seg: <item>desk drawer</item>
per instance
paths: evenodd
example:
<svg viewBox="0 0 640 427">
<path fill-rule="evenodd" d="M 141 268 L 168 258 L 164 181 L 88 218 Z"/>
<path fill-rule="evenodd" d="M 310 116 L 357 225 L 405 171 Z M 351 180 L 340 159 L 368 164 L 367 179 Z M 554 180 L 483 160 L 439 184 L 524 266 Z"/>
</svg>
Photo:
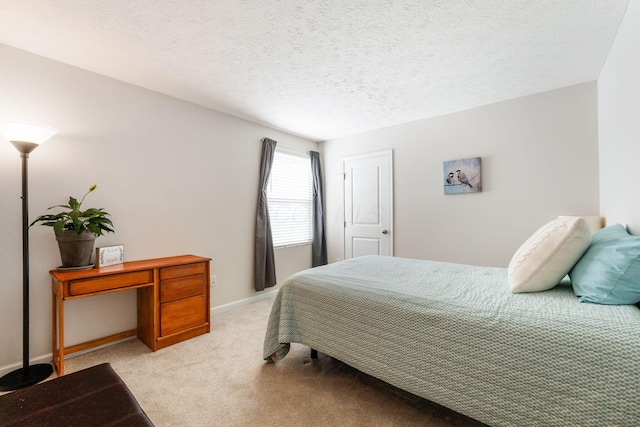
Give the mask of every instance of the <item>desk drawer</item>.
<svg viewBox="0 0 640 427">
<path fill-rule="evenodd" d="M 205 296 L 203 295 L 162 304 L 159 309 L 161 310 L 160 317 L 161 335 L 164 336 L 206 323 L 206 308 L 207 308 Z"/>
<path fill-rule="evenodd" d="M 206 287 L 207 285 L 204 273 L 196 275 L 166 280 L 162 280 L 160 284 L 160 299 L 162 303 L 184 298 L 205 294 Z"/>
<path fill-rule="evenodd" d="M 163 280 L 205 273 L 206 268 L 205 263 L 194 263 L 190 264 L 187 264 L 170 267 L 160 268 L 160 279 Z"/>
<path fill-rule="evenodd" d="M 120 290 L 129 286 L 139 285 L 153 282 L 153 277 L 152 270 L 144 270 L 134 272 L 115 274 L 86 279 L 72 280 L 69 284 L 69 296 L 76 296 L 100 292 L 108 291 L 112 289 L 116 289 Z"/>
</svg>

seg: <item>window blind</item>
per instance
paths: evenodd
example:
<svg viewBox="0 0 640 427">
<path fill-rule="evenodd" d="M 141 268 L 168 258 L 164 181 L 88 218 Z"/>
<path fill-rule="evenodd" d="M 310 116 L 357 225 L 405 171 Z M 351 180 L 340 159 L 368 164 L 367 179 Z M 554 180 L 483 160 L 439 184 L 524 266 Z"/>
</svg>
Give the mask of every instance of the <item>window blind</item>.
<svg viewBox="0 0 640 427">
<path fill-rule="evenodd" d="M 285 153 L 276 149 L 268 187 L 267 196 L 273 241 L 274 247 L 310 243 L 312 239 L 312 181 L 309 155 Z"/>
</svg>

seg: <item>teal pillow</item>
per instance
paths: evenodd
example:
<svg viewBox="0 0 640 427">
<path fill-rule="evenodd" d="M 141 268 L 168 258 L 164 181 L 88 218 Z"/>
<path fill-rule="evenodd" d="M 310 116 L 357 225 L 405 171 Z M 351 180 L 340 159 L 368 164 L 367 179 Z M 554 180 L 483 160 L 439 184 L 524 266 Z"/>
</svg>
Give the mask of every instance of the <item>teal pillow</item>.
<svg viewBox="0 0 640 427">
<path fill-rule="evenodd" d="M 640 302 L 640 236 L 631 236 L 621 224 L 616 224 L 597 231 L 592 237 L 591 244 L 585 253 L 569 273 L 575 295 L 580 297 L 580 302 L 617 305 L 624 304 L 635 304 Z"/>
</svg>

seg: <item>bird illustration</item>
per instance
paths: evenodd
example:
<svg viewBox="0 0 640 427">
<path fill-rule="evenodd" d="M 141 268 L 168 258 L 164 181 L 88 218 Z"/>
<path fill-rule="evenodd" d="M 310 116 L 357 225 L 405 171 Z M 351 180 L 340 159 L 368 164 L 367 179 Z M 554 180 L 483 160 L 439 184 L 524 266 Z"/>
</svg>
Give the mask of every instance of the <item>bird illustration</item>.
<svg viewBox="0 0 640 427">
<path fill-rule="evenodd" d="M 472 183 L 471 185 L 465 173 L 460 170 L 458 170 L 456 172 L 457 174 L 457 178 L 460 183 L 464 185 L 467 185 L 469 188 L 473 188 Z"/>
<path fill-rule="evenodd" d="M 449 185 L 453 185 L 455 181 L 454 174 L 453 172 L 449 172 L 448 177 L 447 175 L 446 181 Z"/>
</svg>

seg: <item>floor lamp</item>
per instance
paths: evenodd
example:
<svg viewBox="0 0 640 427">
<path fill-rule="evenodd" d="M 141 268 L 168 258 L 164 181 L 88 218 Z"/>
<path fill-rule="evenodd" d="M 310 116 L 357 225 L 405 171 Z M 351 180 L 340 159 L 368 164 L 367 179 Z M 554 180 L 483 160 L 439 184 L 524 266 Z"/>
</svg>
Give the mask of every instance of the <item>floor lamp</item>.
<svg viewBox="0 0 640 427">
<path fill-rule="evenodd" d="M 30 153 L 36 148 L 57 133 L 57 130 L 50 127 L 20 122 L 0 122 L 0 135 L 12 143 L 21 154 L 22 162 L 22 233 L 23 277 L 23 367 L 7 374 L 0 378 L 0 391 L 6 391 L 15 390 L 36 384 L 50 376 L 53 368 L 50 364 L 41 364 L 29 365 L 29 242 L 28 233 L 29 229 L 28 216 L 28 186 L 27 161 Z"/>
</svg>

